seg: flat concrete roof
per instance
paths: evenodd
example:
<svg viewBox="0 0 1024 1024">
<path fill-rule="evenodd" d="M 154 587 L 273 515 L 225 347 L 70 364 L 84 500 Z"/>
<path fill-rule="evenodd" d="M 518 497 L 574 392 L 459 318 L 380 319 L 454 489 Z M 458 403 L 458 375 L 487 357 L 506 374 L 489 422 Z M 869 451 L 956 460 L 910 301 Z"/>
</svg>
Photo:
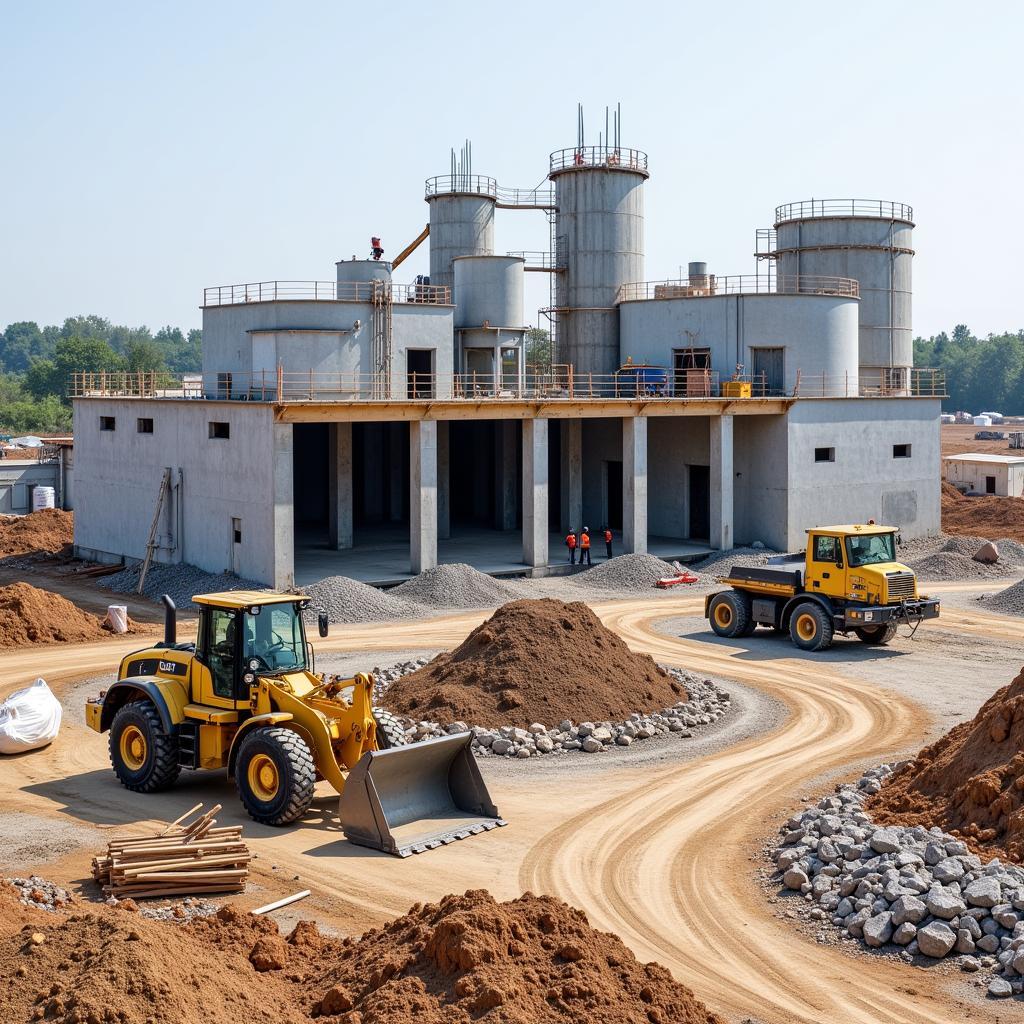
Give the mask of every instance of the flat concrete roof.
<svg viewBox="0 0 1024 1024">
<path fill-rule="evenodd" d="M 973 463 L 1004 464 L 1011 465 L 1024 463 L 1024 455 L 1019 456 L 979 453 L 969 453 L 947 456 L 943 456 L 943 461 L 949 462 L 954 461 Z"/>
</svg>

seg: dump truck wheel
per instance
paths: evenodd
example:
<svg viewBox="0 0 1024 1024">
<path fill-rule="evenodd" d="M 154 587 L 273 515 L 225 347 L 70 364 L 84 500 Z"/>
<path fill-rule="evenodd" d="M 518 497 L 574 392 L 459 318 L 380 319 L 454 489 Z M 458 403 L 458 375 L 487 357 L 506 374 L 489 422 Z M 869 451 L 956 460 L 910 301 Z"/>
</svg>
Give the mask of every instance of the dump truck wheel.
<svg viewBox="0 0 1024 1024">
<path fill-rule="evenodd" d="M 891 622 L 870 627 L 866 626 L 855 629 L 855 633 L 863 643 L 871 645 L 881 645 L 886 644 L 894 638 L 898 628 L 896 623 Z"/>
<path fill-rule="evenodd" d="M 111 765 L 120 782 L 128 789 L 136 792 L 149 793 L 168 788 L 178 777 L 180 770 L 177 738 L 165 731 L 158 711 L 147 699 L 128 703 L 117 711 L 112 722 L 108 740 Z"/>
<path fill-rule="evenodd" d="M 316 774 L 313 756 L 306 742 L 296 733 L 286 728 L 268 727 L 254 729 L 242 740 L 235 766 L 235 778 L 240 798 L 248 814 L 259 823 L 276 826 L 288 824 L 302 816 L 312 803 Z"/>
<path fill-rule="evenodd" d="M 753 624 L 750 615 L 751 611 L 749 597 L 737 591 L 727 591 L 717 595 L 711 600 L 708 613 L 712 629 L 717 635 L 727 638 L 735 638 L 749 634 L 748 627 Z"/>
<path fill-rule="evenodd" d="M 387 749 L 408 744 L 405 732 L 397 718 L 392 713 L 380 708 L 373 708 L 373 714 L 376 724 L 376 736 L 379 750 Z"/>
<path fill-rule="evenodd" d="M 795 646 L 808 651 L 819 651 L 828 648 L 833 641 L 833 626 L 830 618 L 824 608 L 817 603 L 808 601 L 800 604 L 794 609 L 790 619 L 790 636 Z"/>
</svg>

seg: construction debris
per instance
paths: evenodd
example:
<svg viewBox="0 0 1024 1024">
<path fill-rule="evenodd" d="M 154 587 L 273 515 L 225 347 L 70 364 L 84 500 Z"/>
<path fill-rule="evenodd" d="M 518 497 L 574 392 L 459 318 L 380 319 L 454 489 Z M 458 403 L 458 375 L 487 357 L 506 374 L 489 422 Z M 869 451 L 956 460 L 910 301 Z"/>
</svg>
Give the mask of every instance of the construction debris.
<svg viewBox="0 0 1024 1024">
<path fill-rule="evenodd" d="M 26 515 L 0 516 L 0 558 L 28 555 L 37 556 L 69 554 L 73 540 L 73 513 L 55 509 L 43 509 Z"/>
<path fill-rule="evenodd" d="M 93 859 L 93 875 L 105 894 L 120 898 L 140 898 L 242 892 L 248 877 L 249 851 L 241 836 L 241 826 L 215 827 L 215 814 L 222 808 L 219 804 L 189 823 L 175 824 L 161 831 L 144 836 L 116 837 L 110 840 L 106 854 Z"/>
</svg>

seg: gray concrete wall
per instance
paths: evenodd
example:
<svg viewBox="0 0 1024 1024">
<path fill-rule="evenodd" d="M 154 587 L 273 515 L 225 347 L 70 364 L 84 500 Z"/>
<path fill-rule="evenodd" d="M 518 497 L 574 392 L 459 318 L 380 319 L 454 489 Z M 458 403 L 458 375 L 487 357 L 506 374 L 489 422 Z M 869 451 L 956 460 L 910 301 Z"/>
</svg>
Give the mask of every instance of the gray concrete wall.
<svg viewBox="0 0 1024 1024">
<path fill-rule="evenodd" d="M 745 545 L 757 540 L 774 549 L 783 550 L 788 547 L 788 474 L 789 454 L 787 418 L 781 416 L 735 416 L 734 421 L 734 536 L 736 545 Z"/>
<path fill-rule="evenodd" d="M 858 300 L 831 296 L 766 294 L 762 295 L 687 297 L 624 302 L 620 306 L 620 359 L 673 368 L 673 350 L 690 347 L 711 349 L 712 369 L 724 380 L 731 376 L 740 362 L 748 375 L 753 369 L 752 349 L 762 347 L 783 347 L 785 390 L 792 391 L 799 370 L 807 378 L 824 374 L 838 385 L 848 381 L 851 395 L 857 395 L 858 373 Z"/>
<path fill-rule="evenodd" d="M 238 574 L 271 585 L 279 584 L 281 560 L 286 555 L 290 570 L 292 539 L 290 530 L 291 494 L 275 484 L 275 474 L 290 487 L 291 448 L 283 435 L 275 439 L 272 409 L 258 403 L 115 399 L 82 399 L 75 401 L 76 475 L 75 546 L 84 556 L 106 560 L 143 558 L 163 468 L 181 470 L 181 487 L 165 505 L 159 529 L 160 547 L 155 557 L 160 562 L 186 562 L 215 573 L 232 568 L 231 519 L 242 520 L 242 541 L 237 550 Z M 211 420 L 230 423 L 230 439 L 210 439 L 208 425 Z M 153 419 L 153 432 L 147 435 L 136 430 L 139 416 Z M 99 416 L 115 416 L 115 431 L 99 431 Z"/>
<path fill-rule="evenodd" d="M 584 419 L 581 424 L 582 478 L 582 522 L 571 523 L 572 528 L 579 530 L 585 525 L 594 531 L 603 524 L 607 503 L 605 461 L 621 463 L 623 457 L 622 438 L 622 419 Z M 563 470 L 563 487 L 567 484 Z"/>
<path fill-rule="evenodd" d="M 788 549 L 803 547 L 805 529 L 827 524 L 874 521 L 901 527 L 906 540 L 940 531 L 940 484 L 939 399 L 893 399 L 807 400 L 796 402 L 788 412 Z M 834 448 L 835 458 L 832 462 L 815 462 L 815 448 Z M 911 458 L 893 458 L 893 445 L 912 444 Z"/>
<path fill-rule="evenodd" d="M 59 463 L 40 463 L 34 460 L 2 459 L 0 463 L 0 514 L 14 514 L 31 512 L 32 489 L 37 486 L 53 487 L 55 491 L 55 502 L 59 507 L 61 503 Z"/>
<path fill-rule="evenodd" d="M 397 304 L 393 306 L 392 325 L 392 379 L 393 393 L 396 398 L 405 398 L 408 351 L 414 349 L 426 349 L 434 352 L 434 371 L 447 394 L 447 385 L 453 371 L 454 348 L 453 307 L 421 304 Z"/>
<path fill-rule="evenodd" d="M 709 466 L 709 417 L 651 417 L 648 422 L 648 530 L 650 536 L 681 538 L 689 537 L 689 466 L 694 465 Z"/>
</svg>

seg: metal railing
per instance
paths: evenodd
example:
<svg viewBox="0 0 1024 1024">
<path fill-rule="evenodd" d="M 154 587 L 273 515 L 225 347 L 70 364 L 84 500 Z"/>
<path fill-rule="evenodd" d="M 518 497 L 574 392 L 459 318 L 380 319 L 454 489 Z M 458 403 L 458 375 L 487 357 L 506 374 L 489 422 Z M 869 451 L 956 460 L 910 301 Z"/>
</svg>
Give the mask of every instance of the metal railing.
<svg viewBox="0 0 1024 1024">
<path fill-rule="evenodd" d="M 541 186 L 531 189 L 512 188 L 500 186 L 495 178 L 485 176 L 468 174 L 438 175 L 425 181 L 425 199 L 440 195 L 478 195 L 495 199 L 498 206 L 504 208 L 554 209 L 554 190 L 549 186 Z"/>
<path fill-rule="evenodd" d="M 786 221 L 810 218 L 831 217 L 869 217 L 913 221 L 913 209 L 910 205 L 891 201 L 858 199 L 813 199 L 784 204 L 775 208 L 775 224 Z"/>
<path fill-rule="evenodd" d="M 272 369 L 254 372 L 231 371 L 183 376 L 159 373 L 73 373 L 68 392 L 71 398 L 131 398 L 260 401 L 265 402 L 389 402 L 409 400 L 444 401 L 475 400 L 603 400 L 684 401 L 715 399 L 743 401 L 748 399 L 946 397 L 944 371 L 918 367 L 885 381 L 859 382 L 856 374 L 834 375 L 797 373 L 790 387 L 771 388 L 764 375 L 722 377 L 711 369 L 666 370 L 660 376 L 626 372 L 607 374 L 579 373 L 566 364 L 496 375 L 471 372 L 442 375 L 412 372 L 405 374 L 329 373 Z"/>
<path fill-rule="evenodd" d="M 565 269 L 564 265 L 559 265 L 551 252 L 546 251 L 508 251 L 505 255 L 525 260 L 525 270 L 550 271 L 559 271 Z"/>
<path fill-rule="evenodd" d="M 850 278 L 816 275 L 766 275 L 736 275 L 724 276 L 708 275 L 704 277 L 673 280 L 628 283 L 620 286 L 616 302 L 657 299 L 691 298 L 724 295 L 766 294 L 807 294 L 859 298 L 859 282 Z"/>
<path fill-rule="evenodd" d="M 637 171 L 647 174 L 648 158 L 646 153 L 637 149 L 609 146 L 579 146 L 553 152 L 550 156 L 550 171 L 554 172 L 567 169 L 587 167 L 596 167 Z"/>
<path fill-rule="evenodd" d="M 416 284 L 403 285 L 378 281 L 356 282 L 310 281 L 270 281 L 209 287 L 204 289 L 203 302 L 204 307 L 275 301 L 355 301 L 368 302 L 379 296 L 381 287 L 390 292 L 391 301 L 397 303 L 421 303 L 443 305 L 450 303 L 450 291 L 447 286 Z"/>
</svg>

